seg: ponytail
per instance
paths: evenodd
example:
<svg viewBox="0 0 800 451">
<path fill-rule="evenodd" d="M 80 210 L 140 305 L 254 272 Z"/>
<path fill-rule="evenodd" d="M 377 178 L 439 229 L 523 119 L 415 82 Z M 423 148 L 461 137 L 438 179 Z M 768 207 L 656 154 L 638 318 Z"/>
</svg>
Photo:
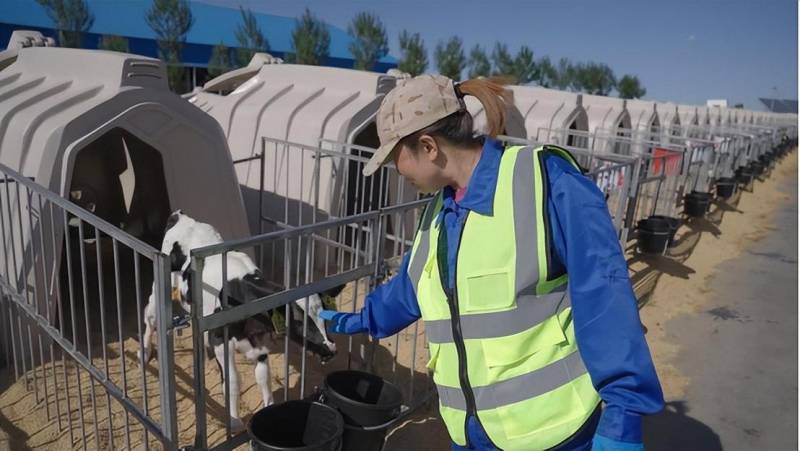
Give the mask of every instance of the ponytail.
<svg viewBox="0 0 800 451">
<path fill-rule="evenodd" d="M 478 78 L 465 81 L 459 84 L 458 88 L 463 95 L 470 95 L 477 98 L 483 106 L 485 111 L 488 130 L 487 129 L 488 136 L 495 137 L 504 132 L 505 128 L 507 107 L 513 102 L 511 92 L 504 86 L 509 84 L 510 79 L 502 77 L 492 77 L 490 78 Z"/>
</svg>

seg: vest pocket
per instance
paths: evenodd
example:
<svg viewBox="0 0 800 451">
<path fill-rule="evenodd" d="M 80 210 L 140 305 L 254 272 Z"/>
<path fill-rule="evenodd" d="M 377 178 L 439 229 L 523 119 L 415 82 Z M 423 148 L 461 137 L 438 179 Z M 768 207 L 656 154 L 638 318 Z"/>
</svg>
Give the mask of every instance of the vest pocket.
<svg viewBox="0 0 800 451">
<path fill-rule="evenodd" d="M 510 294 L 513 292 L 511 285 L 512 279 L 506 269 L 496 269 L 492 270 L 485 270 L 478 273 L 466 274 L 466 280 L 467 284 L 466 299 L 464 303 L 465 311 L 470 312 L 478 312 L 507 309 L 513 307 L 515 303 L 514 297 Z"/>
<path fill-rule="evenodd" d="M 508 369 L 513 371 L 513 367 L 518 366 L 522 367 L 537 366 L 548 363 L 554 354 L 559 352 L 561 345 L 568 341 L 557 316 L 553 316 L 538 325 L 520 333 L 491 339 L 485 339 L 481 341 L 484 358 L 488 367 L 509 367 Z M 542 354 L 541 358 L 533 359 L 534 354 Z M 552 352 L 540 352 L 548 349 Z M 524 368 L 520 368 L 522 372 L 527 372 Z"/>
</svg>

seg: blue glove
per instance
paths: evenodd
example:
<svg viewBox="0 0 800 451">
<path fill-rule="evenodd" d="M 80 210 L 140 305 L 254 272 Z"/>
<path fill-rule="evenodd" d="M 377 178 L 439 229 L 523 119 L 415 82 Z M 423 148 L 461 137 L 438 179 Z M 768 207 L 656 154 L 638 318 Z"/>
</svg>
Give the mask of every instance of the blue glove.
<svg viewBox="0 0 800 451">
<path fill-rule="evenodd" d="M 346 334 L 353 334 L 365 332 L 366 328 L 362 325 L 361 316 L 359 313 L 346 313 L 333 310 L 322 310 L 319 315 L 322 319 L 332 322 L 328 326 L 329 331 L 333 333 Z"/>
<path fill-rule="evenodd" d="M 593 438 L 591 451 L 644 451 L 644 447 L 642 443 L 622 442 L 624 441 L 613 440 L 603 436 L 595 434 Z"/>
</svg>

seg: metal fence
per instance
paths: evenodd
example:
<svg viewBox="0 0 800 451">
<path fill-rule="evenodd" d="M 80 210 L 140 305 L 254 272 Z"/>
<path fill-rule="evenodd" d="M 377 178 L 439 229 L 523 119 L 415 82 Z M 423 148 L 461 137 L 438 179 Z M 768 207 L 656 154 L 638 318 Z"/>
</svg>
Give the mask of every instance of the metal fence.
<svg viewBox="0 0 800 451">
<path fill-rule="evenodd" d="M 417 322 L 387 340 L 373 340 L 364 336 L 330 337 L 337 341 L 338 356 L 323 365 L 319 358 L 307 358 L 311 345 L 308 336 L 315 325 L 304 316 L 300 324 L 294 322 L 293 306 L 298 300 L 309 312 L 309 297 L 336 287 L 345 287 L 335 299 L 337 310 L 355 312 L 364 306 L 365 296 L 389 275 L 412 245 L 416 225 L 427 199 L 420 199 L 414 188 L 409 188 L 389 164 L 370 177 L 362 177 L 361 172 L 371 149 L 334 142 L 322 142 L 328 149 L 264 138 L 264 157 L 274 172 L 266 175 L 265 196 L 276 195 L 286 214 L 275 222 L 265 213 L 266 233 L 246 239 L 193 250 L 191 265 L 192 324 L 194 365 L 195 445 L 196 449 L 232 449 L 246 441 L 246 435 L 235 428 L 230 415 L 220 415 L 219 411 L 230 412 L 232 395 L 240 384 L 230 384 L 234 351 L 223 346 L 221 385 L 207 384 L 204 335 L 221 331 L 224 343 L 231 335 L 230 327 L 259 313 L 281 311 L 284 319 L 285 335 L 276 338 L 270 351 L 270 373 L 275 374 L 280 388 L 276 396 L 284 400 L 308 398 L 319 387 L 326 372 L 349 368 L 366 369 L 400 385 L 404 395 L 404 417 L 429 400 L 434 391 L 427 377 L 423 326 Z M 275 289 L 274 293 L 245 304 L 233 305 L 225 295 L 221 296 L 219 311 L 209 314 L 203 310 L 203 293 L 209 291 L 208 270 L 220 272 L 223 281 L 228 281 L 229 257 L 237 252 L 259 256 L 264 275 Z M 244 388 L 254 383 L 243 373 Z M 289 338 L 299 330 L 301 342 Z M 227 294 L 224 283 L 221 292 Z"/>
<path fill-rule="evenodd" d="M 261 141 L 261 153 L 234 162 L 248 213 L 251 229 L 256 235 L 379 210 L 383 207 L 411 202 L 421 198 L 416 189 L 396 172 L 392 164 L 387 164 L 370 177 L 362 177 L 362 168 L 375 149 L 356 145 L 323 140 L 318 147 L 265 137 Z M 283 273 L 284 250 L 276 246 L 258 248 L 258 262 L 276 276 Z M 386 231 L 391 236 L 399 235 L 401 226 L 390 221 Z M 324 271 L 322 257 L 320 254 L 314 266 L 318 271 Z M 413 233 L 413 225 L 405 224 L 402 232 L 407 236 Z M 352 246 L 353 232 L 345 236 L 345 244 Z"/>
<path fill-rule="evenodd" d="M 54 448 L 139 449 L 174 449 L 177 441 L 171 305 L 169 301 L 169 267 L 164 255 L 7 167 L 0 164 L 0 227 L 3 249 L 0 277 L 0 338 L 9 373 L 34 396 L 26 403 L 18 403 L 17 411 L 33 417 L 45 415 L 48 422 L 40 432 L 56 437 L 50 445 Z M 153 286 L 157 308 L 159 362 L 148 366 L 137 349 L 143 338 L 141 321 L 129 321 L 130 317 L 139 318 Z"/>
</svg>

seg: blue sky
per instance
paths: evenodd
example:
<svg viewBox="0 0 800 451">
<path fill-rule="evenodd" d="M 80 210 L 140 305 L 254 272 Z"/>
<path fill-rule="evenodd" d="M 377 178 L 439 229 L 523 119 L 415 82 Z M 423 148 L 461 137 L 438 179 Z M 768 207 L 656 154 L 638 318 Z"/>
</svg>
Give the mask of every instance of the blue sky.
<svg viewBox="0 0 800 451">
<path fill-rule="evenodd" d="M 627 73 L 638 75 L 647 90 L 646 98 L 680 103 L 703 104 L 710 98 L 725 98 L 734 103 L 743 103 L 747 109 L 763 110 L 757 97 L 779 97 L 797 99 L 798 29 L 797 0 L 483 0 L 201 0 L 207 3 L 235 8 L 240 4 L 256 11 L 288 16 L 299 16 L 306 6 L 327 22 L 345 29 L 354 15 L 363 10 L 374 12 L 384 21 L 390 38 L 390 54 L 399 55 L 397 36 L 403 28 L 421 34 L 427 45 L 431 62 L 434 44 L 452 35 L 460 35 L 467 49 L 478 43 L 490 49 L 497 40 L 507 43 L 514 52 L 520 45 L 529 45 L 537 57 L 548 55 L 555 60 L 564 56 L 576 61 L 592 60 L 609 64 L 618 76 Z"/>
</svg>

